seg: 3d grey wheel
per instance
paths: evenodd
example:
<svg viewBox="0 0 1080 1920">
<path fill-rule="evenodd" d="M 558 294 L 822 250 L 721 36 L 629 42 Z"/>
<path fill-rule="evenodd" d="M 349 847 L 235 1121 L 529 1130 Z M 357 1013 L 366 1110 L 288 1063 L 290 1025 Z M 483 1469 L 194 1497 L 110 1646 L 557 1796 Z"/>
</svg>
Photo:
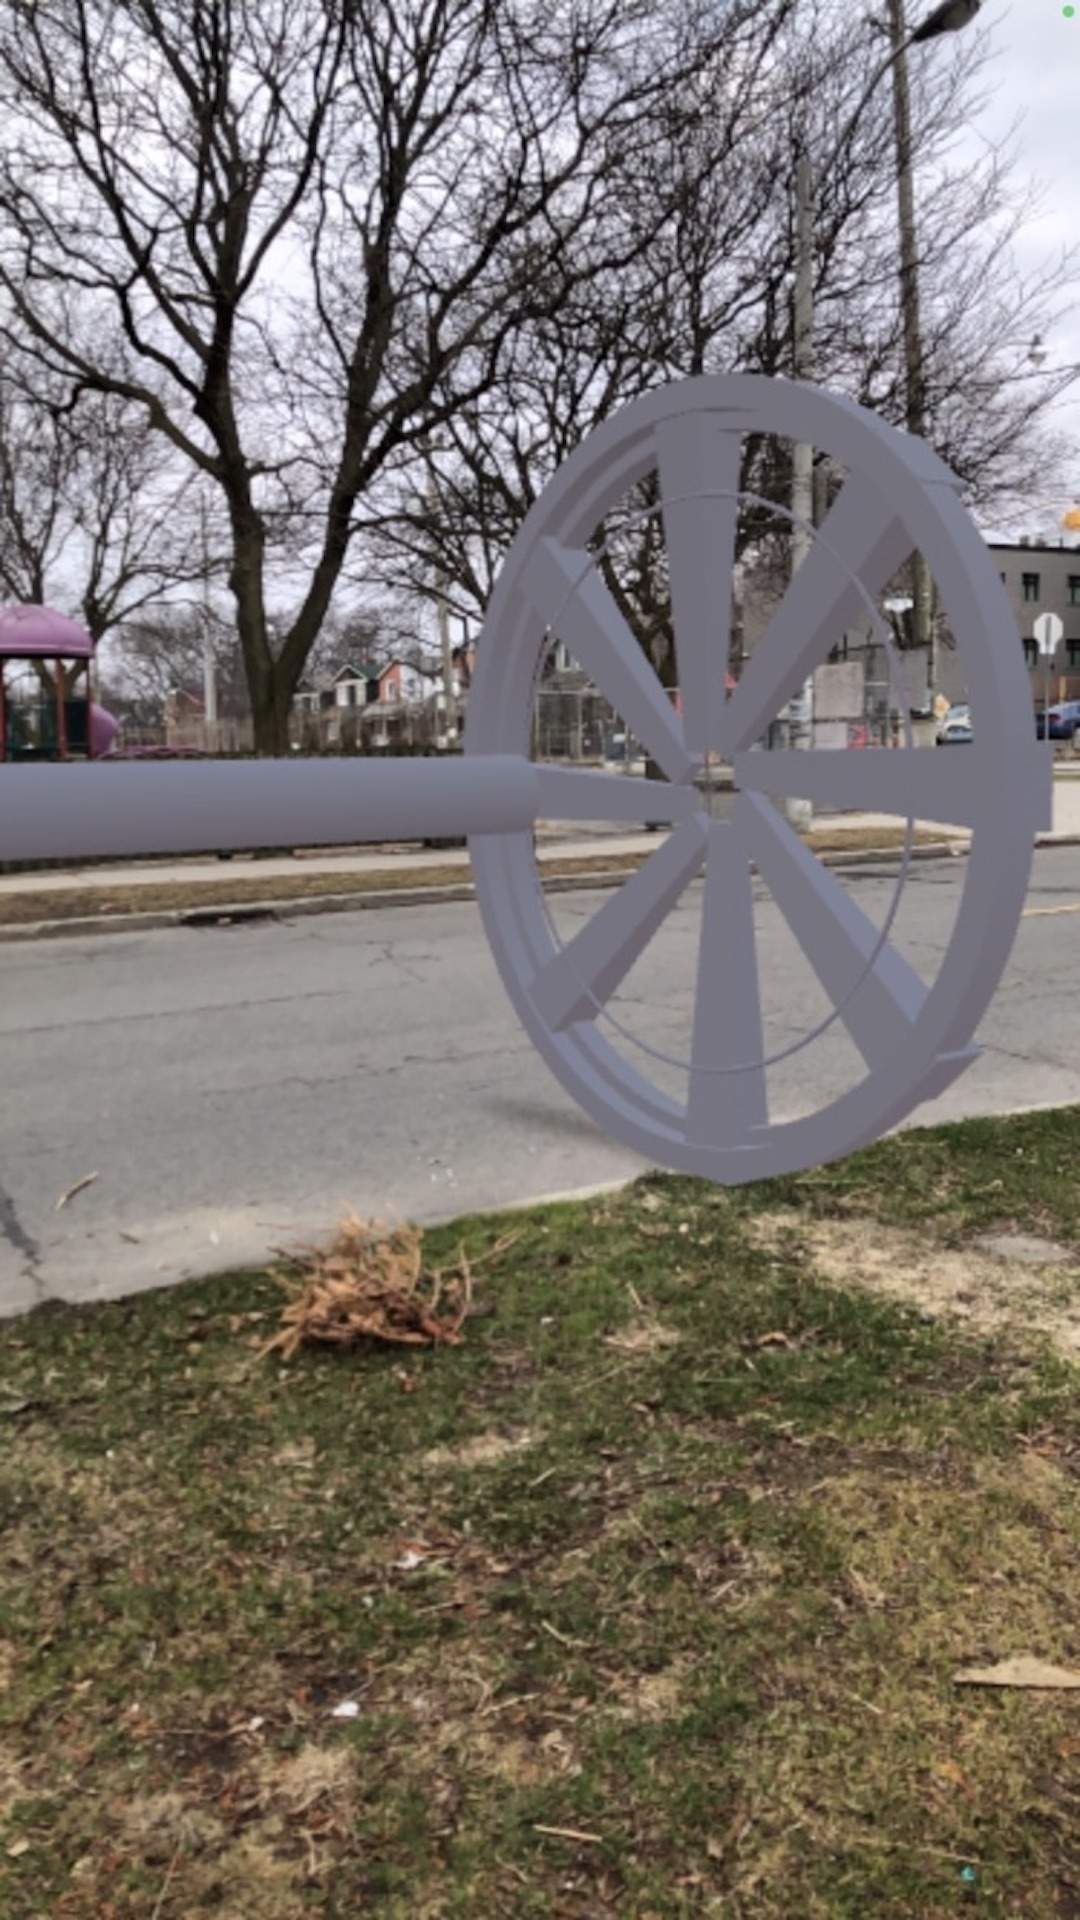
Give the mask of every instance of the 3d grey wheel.
<svg viewBox="0 0 1080 1920">
<path fill-rule="evenodd" d="M 1023 906 L 1036 828 L 1049 823 L 1050 759 L 1033 744 L 1026 673 L 1010 608 L 979 533 L 959 503 L 957 480 L 926 446 L 845 400 L 799 384 L 740 376 L 689 380 L 645 396 L 589 436 L 562 466 L 528 516 L 503 564 L 479 644 L 465 741 L 466 757 L 528 756 L 534 671 L 549 632 L 556 632 L 667 775 L 663 785 L 571 769 L 537 768 L 543 818 L 673 821 L 673 832 L 564 947 L 552 932 L 527 831 L 487 832 L 469 840 L 481 912 L 501 976 L 528 1034 L 560 1082 L 603 1129 L 656 1162 L 729 1185 L 822 1163 L 862 1146 L 944 1089 L 978 1053 L 970 1042 L 1005 966 Z M 915 750 L 766 752 L 755 747 L 771 719 L 916 548 L 927 558 L 966 673 L 976 735 L 964 757 Z M 783 797 L 963 825 L 973 834 L 959 913 L 936 978 L 928 987 L 791 829 L 775 802 Z M 752 432 L 811 442 L 846 469 L 846 482 L 733 694 L 726 697 L 731 580 L 743 436 Z M 858 1050 L 865 1072 L 841 1096 L 798 1120 L 771 1121 L 751 889 L 752 868 L 762 877 Z M 688 1097 L 684 1105 L 651 1083 L 601 1031 L 598 1016 L 671 908 L 699 873 L 705 872 Z M 589 541 L 606 514 L 651 472 L 659 479 L 683 717 L 678 717 L 590 558 Z M 731 761 L 739 793 L 733 819 L 710 820 L 692 783 L 710 749 Z"/>
</svg>

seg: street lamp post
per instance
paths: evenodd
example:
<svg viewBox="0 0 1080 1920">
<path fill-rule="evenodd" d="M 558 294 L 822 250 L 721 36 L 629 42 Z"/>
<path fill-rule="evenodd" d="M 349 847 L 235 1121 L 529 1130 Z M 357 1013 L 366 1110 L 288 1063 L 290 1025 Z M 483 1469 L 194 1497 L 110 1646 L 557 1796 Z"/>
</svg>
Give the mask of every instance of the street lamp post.
<svg viewBox="0 0 1080 1920">
<path fill-rule="evenodd" d="M 905 424 L 910 433 L 923 437 L 926 424 L 925 371 L 920 310 L 909 87 L 906 56 L 907 34 L 903 0 L 889 0 L 889 22 L 895 58 L 892 67 L 895 134 L 897 161 L 897 193 L 900 248 L 900 282 L 906 376 Z M 913 641 L 926 660 L 928 689 L 932 700 L 937 678 L 933 610 L 933 582 L 924 556 L 917 552 L 913 562 Z M 922 40 L 933 36 L 926 30 L 930 20 L 922 31 Z"/>
<path fill-rule="evenodd" d="M 921 437 L 926 429 L 925 376 L 918 293 L 918 261 L 915 222 L 910 107 L 906 62 L 907 48 L 963 28 L 975 18 L 983 0 L 944 0 L 910 33 L 905 23 L 904 0 L 888 0 L 889 22 L 870 22 L 893 41 L 889 54 L 878 66 L 828 158 L 816 171 L 817 180 L 824 178 L 849 146 L 865 110 L 885 74 L 893 70 L 901 260 L 901 296 L 904 324 L 906 387 L 906 426 Z M 815 180 L 805 145 L 800 152 L 796 172 L 796 258 L 794 372 L 797 379 L 813 378 L 813 284 Z M 798 444 L 794 450 L 791 509 L 796 518 L 792 541 L 792 573 L 798 570 L 813 539 L 807 530 L 813 514 L 813 449 Z M 922 554 L 915 557 L 913 626 L 915 644 L 926 647 L 931 692 L 935 678 L 932 654 L 932 582 Z M 802 701 L 805 725 L 793 732 L 793 744 L 813 745 L 813 677 L 805 683 Z"/>
</svg>

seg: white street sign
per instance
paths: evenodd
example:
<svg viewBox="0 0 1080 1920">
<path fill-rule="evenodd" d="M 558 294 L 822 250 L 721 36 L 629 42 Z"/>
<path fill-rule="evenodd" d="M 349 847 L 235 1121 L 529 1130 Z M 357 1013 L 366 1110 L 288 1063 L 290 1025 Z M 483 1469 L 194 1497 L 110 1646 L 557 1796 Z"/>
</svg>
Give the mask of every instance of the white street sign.
<svg viewBox="0 0 1080 1920">
<path fill-rule="evenodd" d="M 1064 629 L 1061 619 L 1054 613 L 1045 613 L 1035 621 L 1033 631 L 1040 653 L 1045 656 L 1053 655 L 1063 636 Z"/>
</svg>

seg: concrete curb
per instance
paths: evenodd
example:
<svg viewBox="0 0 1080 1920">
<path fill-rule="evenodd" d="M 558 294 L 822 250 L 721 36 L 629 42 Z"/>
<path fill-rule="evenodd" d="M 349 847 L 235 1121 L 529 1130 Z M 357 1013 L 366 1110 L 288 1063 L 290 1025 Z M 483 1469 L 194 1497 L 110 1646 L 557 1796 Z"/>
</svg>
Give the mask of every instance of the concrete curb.
<svg viewBox="0 0 1080 1920">
<path fill-rule="evenodd" d="M 0 944 L 41 939 L 156 930 L 180 926 L 196 927 L 269 920 L 280 922 L 315 913 L 342 912 L 473 900 L 476 894 L 472 882 L 433 887 L 307 896 L 293 900 L 255 901 L 196 908 L 127 913 L 105 918 L 88 917 L 0 926 Z M 615 872 L 553 876 L 543 882 L 544 893 L 578 890 L 596 890 L 621 884 L 630 868 Z M 820 856 L 825 866 L 846 868 L 869 867 L 896 856 L 898 848 L 826 852 Z M 912 861 L 967 857 L 968 842 L 944 841 L 912 847 Z M 1036 835 L 1035 848 L 1080 846 L 1080 834 Z"/>
<path fill-rule="evenodd" d="M 196 927 L 269 920 L 282 922 L 313 913 L 340 912 L 474 900 L 476 888 L 469 882 L 430 887 L 305 896 L 294 900 L 250 901 L 192 908 L 123 913 L 113 916 L 50 920 L 0 927 L 0 943 L 125 932 L 149 931 L 181 926 Z M 552 876 L 542 882 L 544 893 L 601 889 L 621 884 L 630 868 L 612 872 Z M 824 865 L 841 867 L 873 866 L 898 853 L 896 848 L 836 851 L 821 855 Z M 966 857 L 968 843 L 936 842 L 912 848 L 912 860 Z M 1080 844 L 1078 837 L 1060 844 Z"/>
</svg>

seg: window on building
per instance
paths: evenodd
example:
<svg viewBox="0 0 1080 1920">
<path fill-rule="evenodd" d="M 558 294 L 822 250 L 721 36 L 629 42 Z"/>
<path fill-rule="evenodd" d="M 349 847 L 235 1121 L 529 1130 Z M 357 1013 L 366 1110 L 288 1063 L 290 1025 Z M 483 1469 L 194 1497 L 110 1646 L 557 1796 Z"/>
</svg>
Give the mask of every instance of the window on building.
<svg viewBox="0 0 1080 1920">
<path fill-rule="evenodd" d="M 1023 642 L 1026 663 L 1030 667 L 1036 665 L 1038 660 L 1038 647 L 1034 638 L 1025 638 Z"/>
<path fill-rule="evenodd" d="M 1080 666 L 1080 639 L 1071 639 L 1066 642 L 1069 668 L 1075 668 Z"/>
<path fill-rule="evenodd" d="M 1068 605 L 1073 606 L 1080 606 L 1080 575 L 1068 575 Z"/>
<path fill-rule="evenodd" d="M 1023 595 L 1023 600 L 1029 603 L 1038 601 L 1040 596 L 1040 576 L 1036 573 L 1025 572 L 1022 577 Z"/>
</svg>

